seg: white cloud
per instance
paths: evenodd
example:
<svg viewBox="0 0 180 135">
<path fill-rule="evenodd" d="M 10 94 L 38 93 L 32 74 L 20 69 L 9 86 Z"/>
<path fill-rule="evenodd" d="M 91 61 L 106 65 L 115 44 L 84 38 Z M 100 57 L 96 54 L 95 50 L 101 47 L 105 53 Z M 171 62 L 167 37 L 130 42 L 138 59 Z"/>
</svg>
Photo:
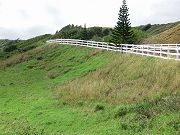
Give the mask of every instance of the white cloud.
<svg viewBox="0 0 180 135">
<path fill-rule="evenodd" d="M 120 7 L 122 3 L 122 0 L 0 0 L 0 38 L 29 38 L 41 34 L 49 33 L 53 33 L 57 30 L 68 24 L 75 24 L 82 25 L 85 23 L 89 26 L 98 26 L 113 27 L 116 23 L 118 16 L 118 12 Z M 128 5 L 130 14 L 131 21 L 133 26 L 150 23 L 164 23 L 176 21 L 180 20 L 180 10 L 179 6 L 180 4 L 180 0 L 127 0 Z"/>
</svg>

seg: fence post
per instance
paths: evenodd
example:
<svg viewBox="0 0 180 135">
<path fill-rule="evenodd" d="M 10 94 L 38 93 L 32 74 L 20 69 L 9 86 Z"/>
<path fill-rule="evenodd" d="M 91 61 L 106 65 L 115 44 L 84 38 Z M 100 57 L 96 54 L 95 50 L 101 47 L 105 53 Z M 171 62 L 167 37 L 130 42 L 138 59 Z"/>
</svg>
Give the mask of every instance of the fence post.
<svg viewBox="0 0 180 135">
<path fill-rule="evenodd" d="M 160 47 L 160 56 L 162 59 L 162 44 Z"/>
<path fill-rule="evenodd" d="M 77 43 L 78 45 L 77 41 L 78 43 L 77 39 L 75 42 L 77 42 L 75 44 L 77 48 Z"/>
<path fill-rule="evenodd" d="M 170 53 L 169 46 L 168 44 L 167 51 L 168 55 L 167 53 L 168 59 L 170 58 Z"/>
<path fill-rule="evenodd" d="M 144 45 L 141 46 L 142 51 L 140 52 L 142 52 L 142 56 L 144 56 Z"/>
<path fill-rule="evenodd" d="M 134 52 L 134 43 L 131 47 L 131 52 Z"/>
<path fill-rule="evenodd" d="M 121 52 L 123 52 L 123 45 L 121 45 Z"/>
<path fill-rule="evenodd" d="M 177 55 L 176 53 L 176 59 L 179 60 L 179 48 L 177 44 L 176 46 L 176 51 Z"/>
<path fill-rule="evenodd" d="M 139 46 L 136 46 L 136 53 L 140 52 L 137 50 L 139 50 Z"/>
<path fill-rule="evenodd" d="M 147 53 L 146 51 L 147 55 L 148 57 L 150 53 L 149 54 L 150 49 L 149 51 L 149 46 L 147 46 L 146 50 L 147 48 Z"/>
<path fill-rule="evenodd" d="M 128 50 L 127 44 L 126 45 L 126 54 Z"/>
<path fill-rule="evenodd" d="M 155 43 L 154 45 L 154 49 L 153 54 L 155 57 L 155 51 L 156 51 L 155 47 Z"/>
</svg>

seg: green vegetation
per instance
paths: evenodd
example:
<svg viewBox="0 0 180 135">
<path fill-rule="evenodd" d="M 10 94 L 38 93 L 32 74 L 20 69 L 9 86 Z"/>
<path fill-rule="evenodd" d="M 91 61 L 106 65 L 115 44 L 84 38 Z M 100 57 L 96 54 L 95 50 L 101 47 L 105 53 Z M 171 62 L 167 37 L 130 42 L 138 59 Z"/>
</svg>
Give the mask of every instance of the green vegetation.
<svg viewBox="0 0 180 135">
<path fill-rule="evenodd" d="M 81 48 L 69 46 L 53 45 L 45 45 L 45 46 L 37 48 L 22 54 L 17 54 L 24 56 L 21 57 L 14 55 L 13 61 L 9 58 L 5 60 L 1 60 L 1 67 L 0 74 L 1 78 L 0 83 L 0 131 L 1 134 L 32 134 L 36 132 L 39 134 L 43 133 L 46 134 L 59 134 L 64 133 L 66 134 L 83 133 L 83 129 L 86 129 L 88 122 L 85 121 L 86 118 L 92 120 L 91 127 L 94 126 L 94 121 L 96 124 L 96 118 L 92 114 L 91 118 L 84 116 L 85 112 L 81 112 L 81 108 L 78 108 L 66 106 L 62 106 L 56 99 L 56 93 L 53 93 L 52 91 L 55 85 L 63 83 L 74 78 L 82 76 L 97 69 L 98 68 L 107 63 L 114 57 L 113 53 L 104 52 L 100 50 L 96 50 L 87 48 Z M 51 78 L 50 72 L 56 75 Z M 71 130 L 66 130 L 72 126 L 73 126 Z"/>
<path fill-rule="evenodd" d="M 71 45 L 46 44 L 47 40 L 53 38 L 67 38 L 84 39 L 109 42 L 111 38 L 112 29 L 99 27 L 84 28 L 80 26 L 69 25 L 52 35 L 47 34 L 27 40 L 0 40 L 0 130 L 0 134 L 5 135 L 26 135 L 30 134 L 43 135 L 59 135 L 63 134 L 68 135 L 82 134 L 87 135 L 101 135 L 111 134 L 115 135 L 124 134 L 130 135 L 139 134 L 180 134 L 180 129 L 180 63 L 177 61 L 170 61 L 148 57 L 144 57 L 113 52 L 108 52 L 104 50 L 70 46 Z M 163 41 L 170 43 L 174 42 L 179 44 L 179 22 L 165 25 L 147 25 L 132 29 L 134 34 L 133 40 L 135 44 L 143 43 L 163 43 Z M 149 36 L 156 35 L 153 37 Z"/>
<path fill-rule="evenodd" d="M 180 22 L 173 22 L 175 23 L 161 24 L 153 24 L 155 25 L 150 24 L 139 26 L 137 28 L 144 31 L 148 34 L 150 35 L 154 35 L 159 34 L 176 26 L 180 23 Z"/>
<path fill-rule="evenodd" d="M 105 51 L 97 49 L 69 46 L 54 44 L 44 44 L 39 42 L 36 48 L 23 52 L 15 54 L 8 58 L 0 60 L 0 134 L 4 135 L 45 134 L 59 135 L 63 134 L 68 135 L 82 134 L 86 135 L 125 134 L 177 134 L 180 132 L 180 120 L 179 122 L 180 104 L 180 83 L 179 85 L 180 77 L 180 63 L 175 61 L 169 61 L 148 57 L 144 57 Z"/>
<path fill-rule="evenodd" d="M 32 38 L 27 40 L 18 40 L 20 39 L 14 40 L 1 40 L 0 43 L 0 59 L 8 58 L 9 57 L 15 54 L 22 53 L 20 52 L 25 52 L 32 49 L 37 47 L 40 46 L 44 45 L 44 43 L 52 37 L 50 34 L 45 34 L 45 35 L 34 37 L 36 38 Z"/>
<path fill-rule="evenodd" d="M 109 39 L 107 38 L 106 37 L 110 35 L 112 31 L 112 29 L 110 28 L 95 27 L 85 28 L 87 27 L 83 28 L 82 26 L 76 26 L 72 24 L 71 26 L 70 24 L 64 27 L 59 31 L 58 30 L 52 38 L 54 39 L 58 38 L 71 39 L 78 39 L 87 40 L 102 41 L 109 42 Z"/>
<path fill-rule="evenodd" d="M 151 43 L 158 44 L 156 43 L 165 44 L 169 44 L 167 43 L 174 44 L 180 44 L 180 33 L 179 35 L 180 31 L 180 22 L 178 25 L 163 32 L 159 34 L 152 36 L 148 38 L 144 39 L 143 43 L 149 43 L 153 44 Z"/>
<path fill-rule="evenodd" d="M 132 44 L 134 42 L 133 39 L 133 33 L 131 28 L 131 24 L 130 22 L 128 10 L 129 10 L 126 3 L 126 0 L 123 0 L 123 3 L 121 7 L 120 7 L 118 20 L 117 24 L 114 29 L 112 33 L 112 42 L 116 44 Z"/>
<path fill-rule="evenodd" d="M 147 33 L 141 30 L 136 28 L 132 28 L 133 34 L 133 38 L 132 39 L 135 45 L 136 44 L 140 44 L 146 39 L 149 37 Z"/>
<path fill-rule="evenodd" d="M 59 31 L 56 32 L 51 38 L 55 39 L 57 38 L 76 39 L 80 39 L 98 41 L 111 42 L 113 41 L 112 37 L 112 33 L 113 29 L 111 28 L 96 27 L 84 28 L 81 26 L 74 25 L 72 24 L 73 25 L 68 25 L 64 27 Z M 131 39 L 134 44 L 151 43 L 151 39 L 147 42 L 145 42 L 145 41 L 153 36 L 156 37 L 157 34 L 160 34 L 166 31 L 176 27 L 178 26 L 179 22 L 174 22 L 176 23 L 160 24 L 153 24 L 155 25 L 149 24 L 136 27 L 133 27 L 131 30 L 133 34 L 133 36 Z M 175 33 L 175 34 L 170 37 L 173 40 L 169 42 L 167 43 L 178 43 L 176 39 L 179 35 Z M 153 43 L 166 43 L 161 41 L 157 40 L 156 42 L 153 42 L 154 40 L 153 38 L 152 42 Z M 175 37 L 175 41 L 173 41 L 174 39 L 174 35 Z"/>
</svg>

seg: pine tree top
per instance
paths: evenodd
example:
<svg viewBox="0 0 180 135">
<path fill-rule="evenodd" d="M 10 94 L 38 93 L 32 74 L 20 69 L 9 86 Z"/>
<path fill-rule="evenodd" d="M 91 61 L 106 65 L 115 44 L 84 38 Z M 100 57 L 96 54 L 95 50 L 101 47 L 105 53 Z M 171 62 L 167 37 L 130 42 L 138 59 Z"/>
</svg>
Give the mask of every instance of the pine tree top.
<svg viewBox="0 0 180 135">
<path fill-rule="evenodd" d="M 126 0 L 123 0 L 123 3 L 121 7 L 120 8 L 119 12 L 118 16 L 119 14 L 117 25 L 116 25 L 112 34 L 112 42 L 114 42 L 116 44 L 121 44 L 132 43 L 132 39 L 133 35 L 131 28 L 131 25 L 129 17 L 129 8 L 127 7 Z"/>
</svg>

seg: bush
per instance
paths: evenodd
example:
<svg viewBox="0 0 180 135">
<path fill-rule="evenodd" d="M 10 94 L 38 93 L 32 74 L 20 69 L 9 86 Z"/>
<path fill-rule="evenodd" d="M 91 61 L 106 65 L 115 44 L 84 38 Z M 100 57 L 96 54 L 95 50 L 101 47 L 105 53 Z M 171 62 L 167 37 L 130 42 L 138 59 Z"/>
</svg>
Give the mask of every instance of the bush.
<svg viewBox="0 0 180 135">
<path fill-rule="evenodd" d="M 26 51 L 34 49 L 36 46 L 32 45 L 28 46 L 27 46 L 23 48 L 19 49 L 19 52 L 26 52 Z"/>
<path fill-rule="evenodd" d="M 134 44 L 138 44 L 142 42 L 143 40 L 143 39 L 147 38 L 147 34 L 141 30 L 137 29 L 134 28 L 133 31 L 134 34 L 133 41 Z"/>
<path fill-rule="evenodd" d="M 102 38 L 97 35 L 94 35 L 92 39 L 94 41 L 98 41 L 96 42 L 101 41 L 102 41 Z"/>
<path fill-rule="evenodd" d="M 112 38 L 111 35 L 108 35 L 103 37 L 103 42 L 111 42 Z"/>
<path fill-rule="evenodd" d="M 13 51 L 17 49 L 17 46 L 15 44 L 11 44 L 6 46 L 3 48 L 4 53 L 5 52 L 9 52 Z"/>
<path fill-rule="evenodd" d="M 143 32 L 144 31 L 146 31 L 151 28 L 151 24 L 148 24 L 142 27 Z"/>
<path fill-rule="evenodd" d="M 123 107 L 116 109 L 115 114 L 115 118 L 121 117 L 125 116 L 128 112 L 128 109 L 126 108 L 121 108 Z"/>
<path fill-rule="evenodd" d="M 104 105 L 98 104 L 95 106 L 95 112 L 98 111 L 104 110 L 105 109 Z"/>
</svg>

